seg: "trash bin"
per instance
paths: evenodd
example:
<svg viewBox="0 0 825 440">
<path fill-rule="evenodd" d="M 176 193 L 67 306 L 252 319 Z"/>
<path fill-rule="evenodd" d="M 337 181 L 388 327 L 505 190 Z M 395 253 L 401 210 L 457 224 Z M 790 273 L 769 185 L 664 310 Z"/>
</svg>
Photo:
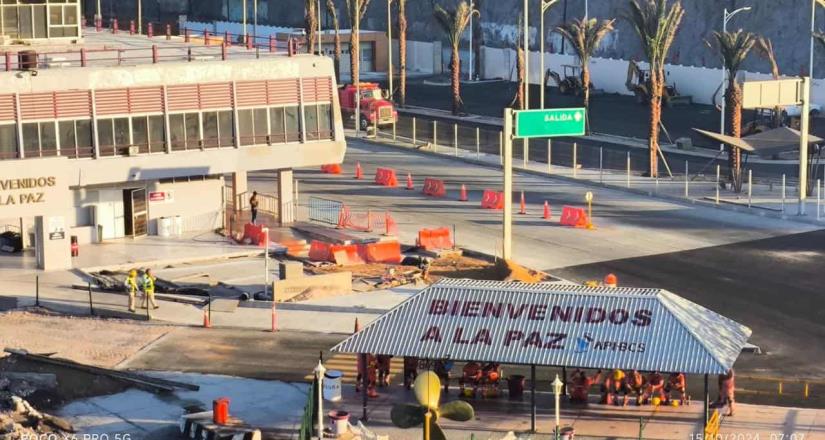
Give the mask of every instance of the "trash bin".
<svg viewBox="0 0 825 440">
<path fill-rule="evenodd" d="M 323 390 L 323 398 L 328 401 L 335 402 L 342 400 L 342 380 L 343 372 L 336 370 L 327 370 L 324 375 Z"/>
<path fill-rule="evenodd" d="M 508 383 L 509 399 L 521 399 L 523 396 L 525 384 L 525 376 L 521 375 L 513 375 L 508 378 Z"/>
<path fill-rule="evenodd" d="M 575 432 L 574 428 L 570 426 L 565 426 L 567 427 L 564 427 L 559 430 L 560 438 L 562 440 L 574 440 L 575 436 Z"/>
<path fill-rule="evenodd" d="M 79 252 L 78 237 L 73 235 L 71 236 L 70 237 L 70 242 L 71 256 L 76 258 L 79 254 Z"/>
<path fill-rule="evenodd" d="M 337 437 L 349 431 L 349 413 L 345 411 L 337 410 L 333 410 L 328 413 L 329 418 L 332 426 L 333 435 Z"/>
<path fill-rule="evenodd" d="M 174 226 L 172 229 L 174 235 L 179 237 L 183 235 L 183 218 L 179 215 L 174 217 Z"/>
<path fill-rule="evenodd" d="M 229 416 L 229 399 L 225 397 L 221 397 L 213 401 L 213 423 L 220 425 L 224 425 L 227 423 Z"/>
<path fill-rule="evenodd" d="M 167 238 L 172 235 L 172 227 L 173 219 L 168 217 L 162 217 L 157 220 L 158 224 L 158 234 L 160 237 Z"/>
<path fill-rule="evenodd" d="M 37 63 L 38 56 L 36 51 L 30 50 L 23 50 L 18 52 L 18 63 L 19 69 L 25 71 L 36 70 L 38 66 L 38 61 Z"/>
</svg>

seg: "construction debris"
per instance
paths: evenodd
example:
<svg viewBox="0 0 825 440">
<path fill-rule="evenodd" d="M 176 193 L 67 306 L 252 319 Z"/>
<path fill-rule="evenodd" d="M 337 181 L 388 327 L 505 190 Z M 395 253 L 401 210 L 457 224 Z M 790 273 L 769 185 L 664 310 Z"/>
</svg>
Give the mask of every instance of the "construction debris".
<svg viewBox="0 0 825 440">
<path fill-rule="evenodd" d="M 0 379 L 0 439 L 7 440 L 20 440 L 28 438 L 45 438 L 50 434 L 57 434 L 57 438 L 64 438 L 61 434 L 76 432 L 70 422 L 63 419 L 37 410 L 27 401 L 15 392 L 20 390 L 21 381 L 13 380 L 5 377 Z"/>
</svg>

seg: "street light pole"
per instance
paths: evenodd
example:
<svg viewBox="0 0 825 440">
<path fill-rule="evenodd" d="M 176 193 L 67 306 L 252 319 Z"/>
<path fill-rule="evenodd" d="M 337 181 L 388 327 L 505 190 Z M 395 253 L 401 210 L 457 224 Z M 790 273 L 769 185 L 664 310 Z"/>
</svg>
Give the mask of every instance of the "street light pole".
<svg viewBox="0 0 825 440">
<path fill-rule="evenodd" d="M 142 0 L 138 0 L 137 3 L 137 23 L 138 35 L 142 34 Z"/>
<path fill-rule="evenodd" d="M 470 20 L 469 27 L 470 31 L 469 40 L 469 61 L 468 80 L 471 81 L 473 80 L 473 14 L 471 13 L 470 16 Z M 470 3 L 470 9 L 472 13 L 474 9 L 473 1 L 471 0 Z"/>
<path fill-rule="evenodd" d="M 322 24 L 321 15 L 322 17 L 321 10 L 321 0 L 318 0 L 317 5 L 317 49 L 317 53 L 320 57 L 323 53 L 322 48 Z"/>
<path fill-rule="evenodd" d="M 542 0 L 541 6 L 540 29 L 540 73 L 541 77 L 540 100 L 540 108 L 545 109 L 545 91 L 546 85 L 545 62 L 545 47 L 544 20 L 546 11 L 552 6 L 556 4 L 559 0 Z"/>
<path fill-rule="evenodd" d="M 393 87 L 393 76 L 392 43 L 392 27 L 391 8 L 392 0 L 387 0 L 387 15 L 388 21 L 387 25 L 388 41 L 388 80 L 389 92 L 390 100 L 393 100 L 394 96 Z"/>
<path fill-rule="evenodd" d="M 257 35 L 257 31 L 258 9 L 258 0 L 253 0 L 253 38 L 258 36 Z M 253 45 L 257 42 L 253 40 Z"/>
<path fill-rule="evenodd" d="M 243 12 L 242 15 L 242 29 L 243 37 L 245 40 L 247 33 L 247 0 L 243 0 L 242 3 Z"/>
<path fill-rule="evenodd" d="M 557 440 L 560 438 L 560 397 L 563 386 L 563 384 L 556 373 L 554 381 L 552 382 L 553 390 L 555 401 L 555 427 L 554 438 Z"/>
<path fill-rule="evenodd" d="M 726 76 L 726 68 L 723 61 L 722 66 L 722 84 L 721 88 L 722 92 L 721 110 L 720 119 L 720 133 L 725 135 L 725 117 L 726 99 L 725 97 L 727 89 Z M 752 7 L 742 7 L 729 13 L 726 7 L 723 11 L 723 26 L 722 30 L 723 34 L 727 32 L 727 23 L 736 14 L 743 11 L 749 11 Z M 720 143 L 720 151 L 724 150 L 724 143 Z"/>
<path fill-rule="evenodd" d="M 524 48 L 524 58 L 525 56 L 524 67 L 525 70 L 524 75 L 524 100 L 523 109 L 529 109 L 529 86 L 530 80 L 529 76 L 530 72 L 529 67 L 529 36 L 528 32 L 529 28 L 528 23 L 529 16 L 528 9 L 528 0 L 524 0 L 523 22 Z"/>
<path fill-rule="evenodd" d="M 815 19 L 816 6 L 817 0 L 811 0 L 811 24 L 810 29 L 811 33 L 810 40 L 809 68 L 808 75 L 812 82 L 813 80 L 814 45 Z"/>
</svg>

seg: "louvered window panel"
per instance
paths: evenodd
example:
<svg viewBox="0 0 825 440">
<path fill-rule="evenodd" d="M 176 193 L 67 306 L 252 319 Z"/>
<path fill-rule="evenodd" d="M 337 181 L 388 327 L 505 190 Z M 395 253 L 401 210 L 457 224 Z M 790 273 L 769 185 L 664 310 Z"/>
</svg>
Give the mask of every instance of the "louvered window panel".
<svg viewBox="0 0 825 440">
<path fill-rule="evenodd" d="M 62 91 L 55 93 L 54 97 L 56 105 L 57 113 L 57 118 L 90 118 L 92 114 L 91 95 L 89 91 Z"/>
<path fill-rule="evenodd" d="M 299 91 L 300 93 L 298 79 L 283 79 L 281 80 L 273 80 L 267 81 L 267 88 L 268 100 L 270 105 L 282 105 L 293 104 L 297 105 L 299 102 Z"/>
<path fill-rule="evenodd" d="M 169 112 L 198 110 L 200 108 L 198 90 L 198 85 L 195 84 L 191 85 L 176 85 L 167 87 L 167 95 Z"/>
<path fill-rule="evenodd" d="M 212 83 L 210 84 L 200 84 L 199 89 L 200 105 L 201 109 L 215 109 L 228 108 L 232 107 L 232 83 Z"/>
<path fill-rule="evenodd" d="M 102 116 L 120 114 L 129 114 L 129 108 L 128 89 L 105 89 L 95 91 L 95 97 L 96 113 L 98 116 Z"/>
<path fill-rule="evenodd" d="M 12 94 L 0 94 L 0 120 L 5 122 L 10 121 L 14 121 L 16 118 L 16 107 L 15 96 Z"/>
<path fill-rule="evenodd" d="M 51 91 L 47 93 L 40 93 L 20 94 L 21 115 L 23 120 L 56 119 L 56 112 L 54 95 Z"/>
<path fill-rule="evenodd" d="M 142 87 L 140 88 L 129 88 L 129 99 L 130 113 L 163 113 L 163 91 L 161 87 Z"/>
<path fill-rule="evenodd" d="M 316 78 L 303 78 L 303 86 L 304 102 L 331 102 L 332 90 L 331 91 L 332 84 L 330 77 L 320 77 Z"/>
<path fill-rule="evenodd" d="M 236 103 L 238 107 L 259 107 L 268 105 L 267 98 L 268 98 L 267 87 L 267 81 L 246 81 L 244 82 L 237 82 L 235 87 L 237 96 L 236 99 Z"/>
</svg>

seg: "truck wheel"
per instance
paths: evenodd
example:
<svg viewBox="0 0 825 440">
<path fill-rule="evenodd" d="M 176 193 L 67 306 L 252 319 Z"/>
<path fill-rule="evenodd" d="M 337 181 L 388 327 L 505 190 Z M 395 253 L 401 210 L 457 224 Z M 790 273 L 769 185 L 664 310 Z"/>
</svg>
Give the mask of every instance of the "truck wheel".
<svg viewBox="0 0 825 440">
<path fill-rule="evenodd" d="M 368 129 L 369 125 L 369 123 L 367 119 L 365 118 L 359 118 L 360 128 L 365 131 Z"/>
</svg>

